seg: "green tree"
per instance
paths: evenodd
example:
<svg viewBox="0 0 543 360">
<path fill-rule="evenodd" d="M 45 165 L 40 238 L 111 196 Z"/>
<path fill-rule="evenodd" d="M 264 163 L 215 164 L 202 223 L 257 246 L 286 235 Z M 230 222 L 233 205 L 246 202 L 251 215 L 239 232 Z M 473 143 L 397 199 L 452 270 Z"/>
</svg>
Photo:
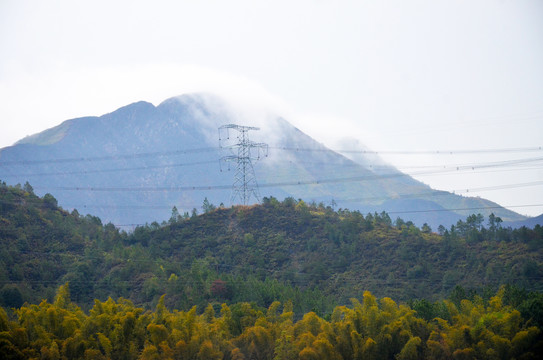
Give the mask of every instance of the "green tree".
<svg viewBox="0 0 543 360">
<path fill-rule="evenodd" d="M 170 220 L 169 218 L 169 223 L 172 224 L 176 223 L 180 221 L 181 217 L 178 210 L 176 206 L 173 206 L 171 213 Z"/>
<path fill-rule="evenodd" d="M 202 208 L 204 212 L 204 213 L 208 213 L 216 209 L 216 206 L 209 202 L 209 200 L 205 196 L 203 203 Z"/>
</svg>

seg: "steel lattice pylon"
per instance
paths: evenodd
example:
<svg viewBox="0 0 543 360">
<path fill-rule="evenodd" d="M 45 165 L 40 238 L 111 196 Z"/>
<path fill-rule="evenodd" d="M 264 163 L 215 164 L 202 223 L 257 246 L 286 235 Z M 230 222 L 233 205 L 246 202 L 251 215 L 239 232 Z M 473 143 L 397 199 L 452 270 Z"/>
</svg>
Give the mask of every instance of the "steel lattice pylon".
<svg viewBox="0 0 543 360">
<path fill-rule="evenodd" d="M 224 161 L 229 164 L 236 161 L 237 166 L 232 189 L 232 196 L 231 200 L 233 204 L 238 197 L 242 204 L 247 205 L 252 195 L 259 202 L 260 196 L 252 162 L 260 159 L 261 155 L 267 156 L 268 150 L 268 145 L 264 143 L 257 143 L 249 140 L 248 132 L 251 130 L 261 130 L 256 127 L 243 126 L 234 124 L 230 124 L 219 127 L 219 144 L 221 148 L 228 148 L 237 154 L 226 156 L 220 158 L 221 165 Z M 226 134 L 226 140 L 230 139 L 230 131 L 234 131 L 237 133 L 236 138 L 236 142 L 232 144 L 224 144 L 222 135 Z"/>
</svg>

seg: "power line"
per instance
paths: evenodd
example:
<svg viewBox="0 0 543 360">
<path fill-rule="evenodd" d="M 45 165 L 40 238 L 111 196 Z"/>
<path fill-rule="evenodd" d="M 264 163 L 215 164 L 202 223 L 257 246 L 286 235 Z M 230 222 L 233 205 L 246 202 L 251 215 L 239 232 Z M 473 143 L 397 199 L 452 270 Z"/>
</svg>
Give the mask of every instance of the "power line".
<svg viewBox="0 0 543 360">
<path fill-rule="evenodd" d="M 78 191 L 84 191 L 107 192 L 113 191 L 124 192 L 153 192 L 176 191 L 193 191 L 216 190 L 222 190 L 231 188 L 231 185 L 201 185 L 199 186 L 181 186 L 159 187 L 67 187 L 35 187 L 35 189 L 40 190 Z M 259 184 L 263 188 L 268 188 L 288 186 L 297 186 L 347 182 L 370 181 L 391 178 L 421 175 L 425 175 L 439 173 L 445 173 L 459 170 L 446 170 L 448 171 L 430 172 L 420 172 L 409 175 L 401 173 L 386 174 L 380 175 L 369 175 L 335 178 L 307 180 L 291 181 Z M 520 183 L 527 186 L 538 185 L 543 182 L 534 182 L 532 183 Z"/>
<path fill-rule="evenodd" d="M 190 166 L 211 164 L 215 164 L 219 163 L 215 160 L 210 160 L 206 161 L 201 161 L 186 163 L 180 163 L 160 165 L 153 165 L 136 167 L 124 168 L 119 168 L 101 169 L 91 170 L 69 171 L 64 171 L 48 173 L 31 173 L 13 174 L 9 174 L 9 176 L 24 176 L 28 177 L 39 176 L 58 176 L 83 174 L 104 173 L 108 173 L 128 171 L 146 170 L 155 169 L 159 169 Z"/>
<path fill-rule="evenodd" d="M 338 199 L 334 198 L 334 201 L 339 202 L 357 202 L 381 200 L 394 200 L 433 196 L 445 196 L 464 193 L 501 190 L 505 189 L 543 185 L 543 181 L 535 181 L 524 183 L 506 184 L 494 186 L 464 189 L 454 190 L 451 192 L 439 190 L 433 190 L 425 192 L 410 193 L 404 194 L 397 194 L 390 196 L 379 196 L 355 198 L 346 198 Z M 126 209 L 171 209 L 174 205 L 122 205 L 100 204 L 88 205 L 90 204 L 75 205 L 71 205 L 63 205 L 69 208 L 77 208 L 81 209 L 88 208 L 103 208 Z M 0 200 L 0 203 L 11 204 L 20 204 L 20 202 L 14 200 L 12 201 Z M 230 185 L 224 185 L 221 189 L 227 189 Z"/>
<path fill-rule="evenodd" d="M 473 163 L 465 165 L 458 164 L 453 166 L 447 166 L 435 168 L 435 170 L 428 170 L 408 173 L 400 172 L 396 172 L 385 174 L 380 174 L 364 175 L 368 179 L 390 178 L 406 176 L 413 177 L 420 176 L 441 175 L 455 173 L 462 171 L 470 171 L 470 173 L 475 173 L 488 172 L 490 171 L 480 171 L 480 169 L 497 168 L 511 166 L 518 166 L 524 164 L 539 162 L 543 161 L 543 157 L 533 158 L 510 160 L 499 162 L 494 162 L 474 164 Z M 290 185 L 295 185 L 302 182 L 298 182 Z M 346 177 L 339 179 L 351 179 Z M 327 182 L 327 180 L 321 180 L 321 182 Z M 354 176 L 353 179 L 361 178 Z M 490 170 L 493 171 L 501 171 L 499 170 Z M 512 171 L 510 170 L 501 170 L 504 171 Z M 260 186 L 265 187 L 265 184 Z"/>
<path fill-rule="evenodd" d="M 157 165 L 152 165 L 123 168 L 115 168 L 88 170 L 60 171 L 54 172 L 30 173 L 11 173 L 4 175 L 10 177 L 26 177 L 49 176 L 83 175 L 88 174 L 113 173 L 118 172 L 157 169 L 165 169 L 179 167 L 195 166 L 220 163 L 214 160 L 206 160 L 204 161 L 197 161 L 185 163 L 180 163 Z M 468 169 L 475 170 L 480 168 L 493 167 L 515 167 L 515 169 L 505 170 L 499 170 L 497 171 L 537 170 L 541 168 L 543 164 L 536 167 L 526 163 L 543 161 L 543 158 L 530 158 L 526 159 L 519 159 L 502 162 L 466 163 L 440 165 L 406 166 L 397 167 L 398 170 L 407 169 L 433 169 L 438 173 L 446 169 L 461 170 Z M 373 165 L 367 166 L 351 161 L 339 164 L 337 162 L 323 161 L 304 161 L 304 164 L 319 165 L 333 165 L 339 168 L 359 167 L 374 170 L 392 170 L 393 166 L 375 166 Z M 279 159 L 273 161 L 276 163 L 287 163 L 296 164 L 291 160 Z M 407 175 L 411 175 L 413 173 L 403 172 Z M 533 166 L 530 168 L 526 167 Z"/>
<path fill-rule="evenodd" d="M 416 213 L 442 212 L 451 211 L 453 212 L 456 211 L 486 210 L 493 209 L 507 208 L 530 207 L 538 207 L 543 206 L 543 202 L 542 204 L 534 204 L 516 205 L 502 206 L 498 205 L 494 206 L 474 207 L 464 208 L 432 209 L 422 210 L 414 210 L 396 211 L 392 211 L 386 213 L 390 214 Z"/>
<path fill-rule="evenodd" d="M 158 165 L 149 165 L 136 167 L 87 170 L 63 171 L 35 173 L 10 173 L 6 176 L 15 177 L 59 176 L 85 174 L 104 173 L 112 173 L 116 172 L 171 168 L 178 167 L 185 167 L 220 163 L 214 160 L 207 160 L 205 161 L 199 161 L 183 163 L 178 163 Z M 511 160 L 496 162 L 472 163 L 464 163 L 440 165 L 412 166 L 404 166 L 396 168 L 398 170 L 410 168 L 415 169 L 433 169 L 438 173 L 444 170 L 450 169 L 457 170 L 471 169 L 472 170 L 489 167 L 498 167 L 513 166 L 511 167 L 529 166 L 528 163 L 543 161 L 543 157 L 539 158 L 528 158 Z M 369 167 L 349 160 L 349 162 L 338 164 L 337 162 L 323 161 L 304 161 L 304 164 L 319 165 L 329 165 L 331 164 L 340 168 L 357 167 L 368 168 L 372 170 L 377 170 L 382 169 L 389 170 L 394 168 L 391 166 L 380 166 L 370 165 Z M 294 164 L 295 162 L 291 160 L 275 159 L 274 163 L 290 163 Z M 404 174 L 411 175 L 408 171 Z M 539 167 L 531 169 L 539 169 Z"/>
<path fill-rule="evenodd" d="M 541 146 L 509 148 L 479 149 L 434 150 L 422 150 L 418 151 L 406 150 L 377 150 L 379 151 L 365 150 L 331 149 L 325 147 L 315 148 L 293 147 L 269 146 L 270 149 L 300 152 L 326 152 L 330 151 L 338 153 L 367 154 L 371 155 L 388 154 L 411 155 L 429 155 L 427 154 L 440 155 L 473 154 L 489 154 L 535 152 L 543 151 Z M 170 156 L 219 151 L 221 147 L 205 147 L 203 148 L 198 148 L 179 150 L 124 154 L 106 156 L 86 157 L 56 158 L 37 160 L 0 160 L 0 166 L 19 165 L 32 165 L 54 163 L 89 162 L 114 160 L 129 159 Z"/>
<path fill-rule="evenodd" d="M 474 167 L 470 166 L 464 166 L 462 167 L 457 167 L 454 169 L 447 169 L 436 171 L 422 171 L 409 174 L 400 173 L 382 174 L 377 174 L 358 176 L 326 179 L 301 181 L 272 183 L 266 184 L 261 184 L 261 187 L 274 187 L 283 186 L 306 185 L 311 185 L 329 183 L 334 183 L 356 181 L 365 181 L 411 176 L 418 176 L 434 174 L 444 174 L 452 172 L 456 172 L 462 170 L 474 170 Z M 509 161 L 489 164 L 483 166 L 479 166 L 479 168 L 489 168 L 512 164 L 513 162 Z M 531 159 L 527 159 L 520 161 L 515 161 L 514 163 L 518 163 L 539 161 L 543 161 L 543 158 L 533 158 Z"/>
<path fill-rule="evenodd" d="M 543 181 L 534 181 L 536 182 L 523 183 L 509 184 L 487 187 L 472 188 L 468 189 L 453 190 L 452 192 L 440 190 L 434 190 L 423 192 L 412 193 L 404 194 L 400 194 L 392 196 L 385 196 L 387 197 L 380 196 L 356 198 L 342 199 L 334 199 L 334 201 L 339 202 L 359 202 L 377 200 L 396 200 L 414 198 L 432 196 L 445 196 L 465 193 L 487 191 L 491 191 L 521 187 L 528 187 L 532 186 L 543 185 Z"/>
<path fill-rule="evenodd" d="M 511 205 L 506 205 L 502 206 L 498 205 L 494 206 L 467 207 L 461 208 L 444 208 L 436 209 L 416 210 L 394 211 L 384 211 L 388 214 L 419 213 L 425 213 L 444 212 L 451 211 L 449 212 L 460 211 L 485 210 L 508 208 L 538 207 L 543 207 L 543 203 L 539 203 L 537 204 Z M 132 224 L 113 224 L 114 226 L 119 227 L 129 227 L 133 228 L 141 226 L 145 226 L 150 225 L 147 223 L 136 223 Z M 336 201 L 342 201 L 341 199 Z"/>
<path fill-rule="evenodd" d="M 183 186 L 161 187 L 67 187 L 34 187 L 35 190 L 43 190 L 74 191 L 82 191 L 105 192 L 156 192 L 179 191 L 193 191 L 216 190 L 220 190 L 231 189 L 232 185 L 202 185 L 200 186 Z"/>
<path fill-rule="evenodd" d="M 446 155 L 469 154 L 480 154 L 503 153 L 534 152 L 538 152 L 543 150 L 542 146 L 536 146 L 534 147 L 504 148 L 486 149 L 469 149 L 447 150 L 388 150 L 379 150 L 377 151 L 369 150 L 329 149 L 324 147 L 322 148 L 312 148 L 290 147 L 270 147 L 271 149 L 292 151 L 299 152 L 325 152 L 332 151 L 337 153 L 354 154 L 363 154 L 376 155 L 385 154 L 408 155 L 426 155 L 430 154 L 435 155 Z"/>
<path fill-rule="evenodd" d="M 169 151 L 163 151 L 142 153 L 126 154 L 106 156 L 88 157 L 61 158 L 55 159 L 31 160 L 16 160 L 0 161 L 0 166 L 11 165 L 28 165 L 52 163 L 88 162 L 113 160 L 130 159 L 140 158 L 157 157 L 177 155 L 181 155 L 199 153 L 216 151 L 220 148 L 212 147 L 206 147 L 204 148 L 199 148 L 179 150 Z"/>
</svg>

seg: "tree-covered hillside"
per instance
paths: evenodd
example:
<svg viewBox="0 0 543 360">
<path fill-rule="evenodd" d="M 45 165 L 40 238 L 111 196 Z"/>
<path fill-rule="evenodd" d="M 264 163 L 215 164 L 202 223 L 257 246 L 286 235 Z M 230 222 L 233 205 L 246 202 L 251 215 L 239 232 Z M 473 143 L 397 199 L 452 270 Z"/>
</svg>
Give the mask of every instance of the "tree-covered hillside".
<svg viewBox="0 0 543 360">
<path fill-rule="evenodd" d="M 281 202 L 273 198 L 264 199 L 263 204 L 247 207 L 217 208 L 208 202 L 204 203 L 203 214 L 181 215 L 174 210 L 168 223 L 140 226 L 130 233 L 120 231 L 111 224 L 102 225 L 99 218 L 61 210 L 52 195 L 37 197 L 28 183 L 22 187 L 12 187 L 1 184 L 0 189 L 0 303 L 5 306 L 19 306 L 24 302 L 38 303 L 43 298 L 52 300 L 55 288 L 69 281 L 73 300 L 85 308 L 90 307 L 94 299 L 125 297 L 142 306 L 154 306 L 161 295 L 166 294 L 166 305 L 187 310 L 194 305 L 203 307 L 209 302 L 235 302 L 252 301 L 261 306 L 268 306 L 274 301 L 293 301 L 298 312 L 313 310 L 322 315 L 330 311 L 334 305 L 349 303 L 350 298 L 361 298 L 365 290 L 400 301 L 424 298 L 431 301 L 446 297 L 458 284 L 464 288 L 495 291 L 501 284 L 511 284 L 531 291 L 543 289 L 543 228 L 502 229 L 499 218 L 485 220 L 475 214 L 447 229 L 442 227 L 435 232 L 425 225 L 420 229 L 399 219 L 392 221 L 387 214 L 364 214 L 302 202 L 289 198 Z"/>
<path fill-rule="evenodd" d="M 52 299 L 56 288 L 63 281 L 71 281 L 75 289 L 82 288 L 75 299 L 90 302 L 95 293 L 89 290 L 90 282 L 95 281 L 101 270 L 108 244 L 120 244 L 126 235 L 110 224 L 103 227 L 100 219 L 89 215 L 81 216 L 75 211 L 69 213 L 58 207 L 56 199 L 48 193 L 42 198 L 36 196 L 28 182 L 22 187 L 11 187 L 1 182 L 0 187 L 0 240 L 2 245 L 0 249 L 0 300 L 4 306 L 19 306 L 24 301 L 35 303 L 45 298 Z"/>
</svg>

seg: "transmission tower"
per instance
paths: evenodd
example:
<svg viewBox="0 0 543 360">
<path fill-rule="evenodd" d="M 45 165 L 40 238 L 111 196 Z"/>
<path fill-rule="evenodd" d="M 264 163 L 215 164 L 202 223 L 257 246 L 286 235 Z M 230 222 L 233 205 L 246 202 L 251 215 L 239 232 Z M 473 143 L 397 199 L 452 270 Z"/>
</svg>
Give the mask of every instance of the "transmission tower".
<svg viewBox="0 0 543 360">
<path fill-rule="evenodd" d="M 252 195 L 259 203 L 260 199 L 255 173 L 254 174 L 253 161 L 259 160 L 262 155 L 267 157 L 268 151 L 268 145 L 264 143 L 257 143 L 249 140 L 248 132 L 252 130 L 261 130 L 256 127 L 243 126 L 234 124 L 230 124 L 219 127 L 219 143 L 220 147 L 229 149 L 236 154 L 227 156 L 221 157 L 220 161 L 226 163 L 236 162 L 237 166 L 232 189 L 232 204 L 238 197 L 242 204 L 247 205 Z M 230 132 L 237 132 L 233 143 L 230 141 Z M 222 135 L 227 135 L 224 141 Z"/>
</svg>

